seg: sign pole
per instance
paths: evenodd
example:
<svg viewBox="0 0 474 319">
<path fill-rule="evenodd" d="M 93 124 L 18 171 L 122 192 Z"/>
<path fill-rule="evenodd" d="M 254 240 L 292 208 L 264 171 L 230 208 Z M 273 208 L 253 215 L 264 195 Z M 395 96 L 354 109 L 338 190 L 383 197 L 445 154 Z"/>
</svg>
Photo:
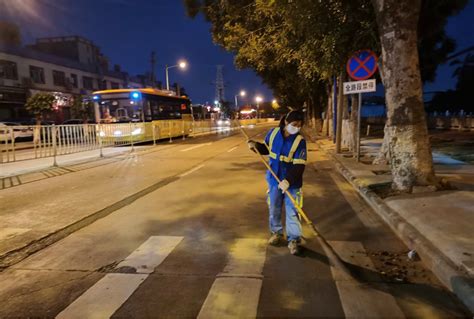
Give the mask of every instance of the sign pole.
<svg viewBox="0 0 474 319">
<path fill-rule="evenodd" d="M 362 95 L 360 92 L 358 95 L 358 107 L 357 126 L 357 162 L 360 162 L 360 148 L 361 144 L 360 142 L 361 136 L 360 132 L 361 128 L 361 117 L 362 99 Z"/>
</svg>

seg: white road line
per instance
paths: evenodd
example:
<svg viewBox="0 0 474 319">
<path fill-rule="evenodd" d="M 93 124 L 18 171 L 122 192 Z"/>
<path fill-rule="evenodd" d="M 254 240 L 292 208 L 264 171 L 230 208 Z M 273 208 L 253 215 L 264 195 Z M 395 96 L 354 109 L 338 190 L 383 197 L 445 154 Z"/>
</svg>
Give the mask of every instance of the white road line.
<svg viewBox="0 0 474 319">
<path fill-rule="evenodd" d="M 247 239 L 238 239 L 232 247 L 229 255 L 228 262 L 223 271 L 214 282 L 197 318 L 255 318 L 257 314 L 257 310 L 263 279 L 262 272 L 266 254 L 266 249 L 267 245 L 266 240 L 262 239 L 249 238 Z"/>
<path fill-rule="evenodd" d="M 145 274 L 151 274 L 157 266 L 161 264 L 172 250 L 179 244 L 183 237 L 171 236 L 152 236 L 130 255 L 115 267 L 119 269 L 122 267 L 132 267 L 136 269 L 136 273 Z"/>
<path fill-rule="evenodd" d="M 237 150 L 237 146 L 235 147 L 234 147 L 228 150 L 227 152 L 229 153 L 235 150 L 236 148 Z"/>
<path fill-rule="evenodd" d="M 212 143 L 199 144 L 182 150 L 179 151 L 184 152 L 185 152 L 199 148 L 205 146 L 211 145 L 213 143 L 211 142 Z"/>
<path fill-rule="evenodd" d="M 184 177 L 204 167 L 206 165 L 200 165 L 186 172 L 179 175 L 179 177 Z"/>
<path fill-rule="evenodd" d="M 93 318 L 110 318 L 115 312 L 133 293 L 155 268 L 161 264 L 165 259 L 181 241 L 184 237 L 168 236 L 152 236 L 116 267 L 132 267 L 136 269 L 137 273 L 109 273 L 62 311 L 56 318 L 72 319 Z"/>
<path fill-rule="evenodd" d="M 129 298 L 138 287 L 149 275 L 143 274 L 124 274 L 116 273 L 114 274 L 108 274 L 99 281 L 71 304 L 56 317 L 60 319 L 80 319 L 84 318 L 93 319 L 101 319 L 111 317 L 116 310 Z"/>
<path fill-rule="evenodd" d="M 4 228 L 0 229 L 0 241 L 12 238 L 27 232 L 31 230 L 32 229 L 26 228 Z"/>
<path fill-rule="evenodd" d="M 342 271 L 332 266 L 331 271 L 337 287 L 340 299 L 344 312 L 346 318 L 381 318 L 389 316 L 392 318 L 405 318 L 405 316 L 392 295 L 387 292 L 386 285 L 382 283 L 377 283 L 380 287 L 384 287 L 384 289 L 371 288 L 370 285 L 360 283 Z M 376 269 L 369 257 L 365 253 L 363 245 L 359 242 L 341 241 L 331 241 L 330 244 L 344 261 L 372 270 Z"/>
</svg>

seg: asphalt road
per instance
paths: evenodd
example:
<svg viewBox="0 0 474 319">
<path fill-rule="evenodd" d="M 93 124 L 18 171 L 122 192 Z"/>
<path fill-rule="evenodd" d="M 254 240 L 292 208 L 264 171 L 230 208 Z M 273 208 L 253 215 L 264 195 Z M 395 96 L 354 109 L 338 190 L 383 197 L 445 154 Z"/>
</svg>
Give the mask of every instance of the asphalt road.
<svg viewBox="0 0 474 319">
<path fill-rule="evenodd" d="M 47 206 L 53 216 L 66 216 L 71 209 L 91 209 L 106 198 L 113 198 L 118 202 L 134 193 L 134 200 L 124 205 L 118 205 L 115 211 L 0 272 L 0 317 L 121 318 L 167 318 L 198 317 L 202 318 L 293 317 L 325 318 L 330 317 L 414 317 L 427 318 L 468 317 L 467 312 L 456 298 L 444 289 L 420 261 L 408 261 L 405 254 L 408 250 L 383 222 L 369 209 L 350 187 L 333 169 L 329 158 L 317 150 L 315 144 L 309 143 L 309 160 L 304 181 L 304 208 L 326 238 L 348 263 L 355 276 L 351 277 L 331 267 L 322 249 L 306 227 L 302 256 L 291 256 L 286 246 L 276 247 L 265 245 L 269 236 L 264 167 L 247 147 L 241 135 L 233 133 L 192 139 L 102 165 L 0 191 L 10 213 L 17 210 L 23 215 L 25 205 L 30 205 L 28 218 L 34 219 L 34 204 L 36 199 L 38 209 Z M 261 140 L 269 126 L 249 129 L 249 134 Z M 41 219 L 31 223 L 32 230 L 43 227 Z"/>
</svg>

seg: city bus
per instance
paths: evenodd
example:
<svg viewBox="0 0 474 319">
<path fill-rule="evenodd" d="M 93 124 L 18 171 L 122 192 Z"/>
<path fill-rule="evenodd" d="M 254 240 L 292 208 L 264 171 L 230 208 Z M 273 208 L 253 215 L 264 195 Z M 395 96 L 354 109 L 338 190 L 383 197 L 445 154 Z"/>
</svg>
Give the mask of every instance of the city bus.
<svg viewBox="0 0 474 319">
<path fill-rule="evenodd" d="M 174 96 L 173 92 L 160 90 L 152 88 L 142 88 L 138 89 L 114 89 L 98 91 L 94 92 L 92 98 L 94 105 L 95 120 L 100 126 L 99 136 L 103 138 L 114 139 L 117 141 L 128 141 L 132 139 L 134 142 L 145 141 L 155 139 L 170 138 L 187 135 L 192 132 L 193 124 L 193 118 L 190 100 L 185 96 Z"/>
</svg>

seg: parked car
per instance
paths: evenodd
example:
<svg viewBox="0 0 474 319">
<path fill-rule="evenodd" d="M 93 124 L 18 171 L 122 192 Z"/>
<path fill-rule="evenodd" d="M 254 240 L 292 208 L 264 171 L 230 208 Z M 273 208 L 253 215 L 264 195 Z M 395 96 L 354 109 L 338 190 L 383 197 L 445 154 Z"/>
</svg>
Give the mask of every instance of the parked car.
<svg viewBox="0 0 474 319">
<path fill-rule="evenodd" d="M 13 129 L 13 137 L 15 141 L 24 140 L 29 140 L 33 139 L 33 127 L 28 125 L 22 125 L 21 123 L 9 122 L 0 122 L 0 141 L 11 141 L 12 139 L 11 129 Z"/>
</svg>

